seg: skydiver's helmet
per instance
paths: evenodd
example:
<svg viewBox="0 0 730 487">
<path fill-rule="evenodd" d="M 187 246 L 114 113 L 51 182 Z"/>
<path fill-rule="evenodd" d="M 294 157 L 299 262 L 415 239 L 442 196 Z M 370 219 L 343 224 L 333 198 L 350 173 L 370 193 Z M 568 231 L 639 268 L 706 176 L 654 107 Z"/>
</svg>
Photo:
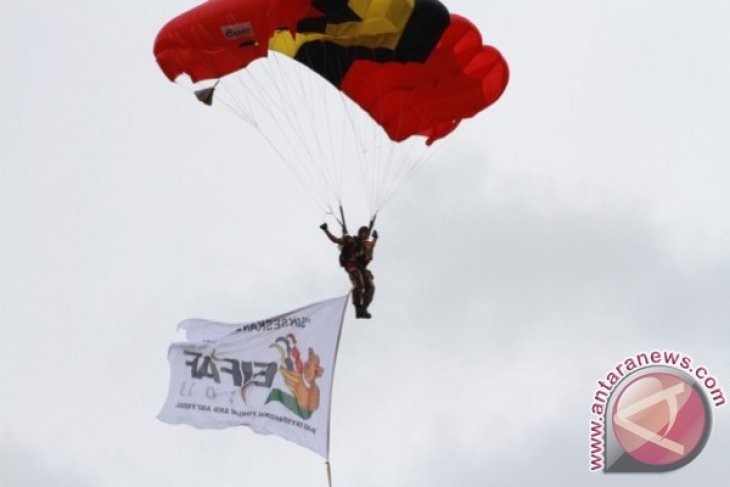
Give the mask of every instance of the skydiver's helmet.
<svg viewBox="0 0 730 487">
<path fill-rule="evenodd" d="M 357 236 L 362 239 L 366 239 L 369 238 L 370 234 L 370 228 L 367 226 L 361 226 L 358 231 Z"/>
</svg>

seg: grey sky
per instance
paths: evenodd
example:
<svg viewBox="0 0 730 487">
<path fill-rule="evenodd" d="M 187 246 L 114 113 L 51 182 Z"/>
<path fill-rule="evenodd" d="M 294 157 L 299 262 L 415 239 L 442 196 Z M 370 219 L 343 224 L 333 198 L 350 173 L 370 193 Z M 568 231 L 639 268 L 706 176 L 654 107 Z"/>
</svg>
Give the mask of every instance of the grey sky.
<svg viewBox="0 0 730 487">
<path fill-rule="evenodd" d="M 729 3 L 724 1 L 451 1 L 446 5 L 472 19 L 511 64 L 511 84 L 499 103 L 459 128 L 448 145 L 383 211 L 375 272 L 378 290 L 370 323 L 346 319 L 336 376 L 332 423 L 332 457 L 335 486 L 484 486 L 682 485 L 723 479 L 730 436 L 727 407 L 715 411 L 715 427 L 703 455 L 679 472 L 655 477 L 609 477 L 588 473 L 588 423 L 595 382 L 626 356 L 657 347 L 680 351 L 705 364 L 730 393 L 730 141 L 730 62 Z M 256 435 L 244 428 L 203 432 L 154 420 L 167 392 L 166 350 L 178 321 L 195 316 L 224 321 L 256 319 L 347 292 L 347 280 L 336 264 L 336 250 L 316 229 L 323 217 L 257 134 L 223 111 L 207 110 L 165 79 L 150 54 L 155 34 L 166 21 L 197 2 L 179 1 L 111 3 L 37 0 L 6 6 L 0 46 L 4 75 L 0 81 L 0 302 L 7 335 L 0 343 L 0 484 L 61 486 L 326 485 L 321 459 L 281 439 Z"/>
</svg>

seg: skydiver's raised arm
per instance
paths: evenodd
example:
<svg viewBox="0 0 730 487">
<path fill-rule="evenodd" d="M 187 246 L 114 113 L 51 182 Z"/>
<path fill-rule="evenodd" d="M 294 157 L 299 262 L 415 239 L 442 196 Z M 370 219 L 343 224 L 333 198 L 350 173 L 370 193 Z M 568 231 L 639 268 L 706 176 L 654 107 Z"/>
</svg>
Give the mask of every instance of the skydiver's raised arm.
<svg viewBox="0 0 730 487">
<path fill-rule="evenodd" d="M 334 235 L 329 231 L 327 223 L 323 223 L 320 227 L 325 233 L 329 240 L 336 244 L 341 245 L 345 242 L 342 238 L 339 238 Z"/>
</svg>

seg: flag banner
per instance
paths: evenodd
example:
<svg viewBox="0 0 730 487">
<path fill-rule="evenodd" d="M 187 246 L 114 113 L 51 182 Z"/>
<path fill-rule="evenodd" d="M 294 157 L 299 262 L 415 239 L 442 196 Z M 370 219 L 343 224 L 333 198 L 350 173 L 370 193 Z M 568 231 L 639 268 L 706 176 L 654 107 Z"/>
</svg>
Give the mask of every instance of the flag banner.
<svg viewBox="0 0 730 487">
<path fill-rule="evenodd" d="M 246 424 L 260 434 L 275 434 L 312 450 L 327 459 L 329 454 L 329 422 L 332 387 L 338 344 L 348 296 L 343 296 L 310 305 L 272 318 L 240 324 L 226 324 L 197 319 L 183 321 L 179 327 L 186 331 L 188 342 L 171 344 L 168 354 L 171 376 L 168 397 L 158 417 L 161 421 L 173 424 L 186 424 L 199 428 L 222 428 Z"/>
</svg>

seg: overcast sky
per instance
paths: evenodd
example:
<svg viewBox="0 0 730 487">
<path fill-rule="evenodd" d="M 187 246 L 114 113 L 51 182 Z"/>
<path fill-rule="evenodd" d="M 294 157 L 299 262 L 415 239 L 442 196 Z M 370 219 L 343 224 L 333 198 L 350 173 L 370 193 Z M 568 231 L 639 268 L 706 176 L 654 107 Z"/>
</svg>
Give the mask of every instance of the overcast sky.
<svg viewBox="0 0 730 487">
<path fill-rule="evenodd" d="M 346 317 L 334 387 L 331 454 L 335 486 L 471 486 L 700 485 L 726 479 L 730 434 L 728 408 L 715 410 L 715 425 L 705 451 L 690 465 L 669 475 L 612 477 L 588 473 L 588 425 L 595 382 L 626 356 L 657 348 L 684 352 L 705 365 L 730 393 L 730 61 L 730 4 L 726 0 L 451 1 L 448 8 L 472 19 L 509 61 L 512 81 L 500 102 L 460 127 L 450 142 L 381 213 L 375 273 L 378 288 L 369 323 Z M 337 264 L 337 251 L 316 229 L 324 217 L 256 132 L 224 112 L 206 109 L 164 78 L 151 54 L 153 39 L 163 24 L 197 2 L 185 0 L 103 2 L 28 0 L 5 6 L 0 34 L 0 224 L 0 301 L 5 333 L 0 348 L 0 484 L 14 487 L 65 486 L 69 487 L 326 485 L 324 465 L 317 455 L 276 437 L 256 435 L 245 428 L 204 432 L 155 420 L 167 392 L 167 349 L 179 321 L 192 317 L 237 322 L 262 318 L 347 292 L 348 280 Z"/>
</svg>

